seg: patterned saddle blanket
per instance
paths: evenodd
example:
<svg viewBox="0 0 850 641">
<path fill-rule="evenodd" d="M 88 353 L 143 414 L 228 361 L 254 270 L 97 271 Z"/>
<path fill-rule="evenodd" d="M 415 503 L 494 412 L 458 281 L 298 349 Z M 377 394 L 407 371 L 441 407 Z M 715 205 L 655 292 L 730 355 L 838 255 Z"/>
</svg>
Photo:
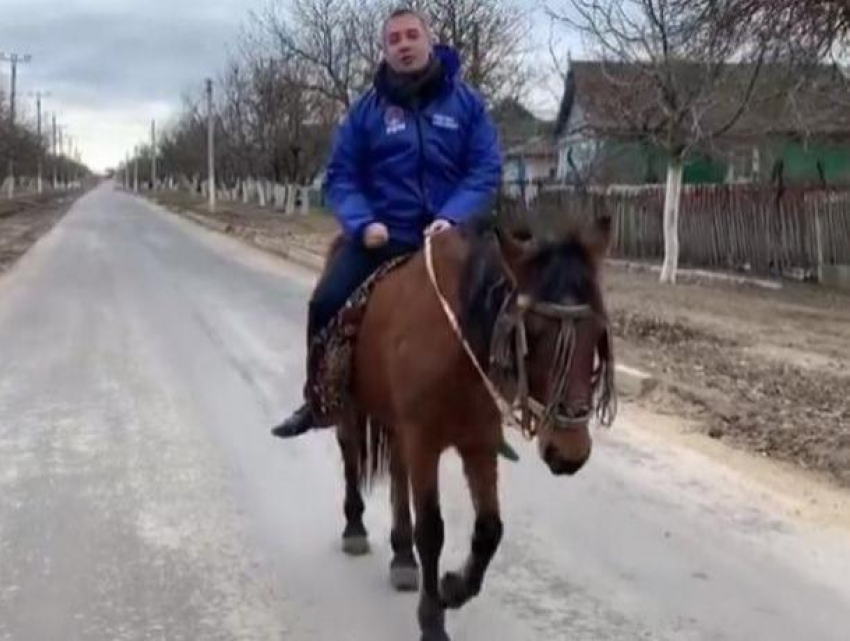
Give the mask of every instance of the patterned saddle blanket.
<svg viewBox="0 0 850 641">
<path fill-rule="evenodd" d="M 359 328 L 370 296 L 376 285 L 388 274 L 408 261 L 415 254 L 411 253 L 394 258 L 381 266 L 351 295 L 344 306 L 324 329 L 317 334 L 309 348 L 307 369 L 308 377 L 306 393 L 319 426 L 328 426 L 338 423 L 341 417 L 353 408 L 351 388 L 354 349 Z"/>
</svg>

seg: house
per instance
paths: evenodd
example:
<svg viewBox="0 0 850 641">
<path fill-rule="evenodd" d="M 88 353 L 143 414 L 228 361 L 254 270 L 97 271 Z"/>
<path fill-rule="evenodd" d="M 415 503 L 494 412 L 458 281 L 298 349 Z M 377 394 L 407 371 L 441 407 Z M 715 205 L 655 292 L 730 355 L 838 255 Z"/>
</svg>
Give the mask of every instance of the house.
<svg viewBox="0 0 850 641">
<path fill-rule="evenodd" d="M 535 196 L 540 182 L 554 180 L 557 163 L 557 156 L 553 136 L 555 122 L 539 118 L 515 99 L 505 99 L 496 104 L 491 110 L 490 114 L 497 128 L 503 156 L 503 183 L 505 193 L 514 197 L 522 195 L 530 199 Z"/>
<path fill-rule="evenodd" d="M 781 175 L 785 182 L 829 184 L 850 183 L 850 82 L 837 66 L 819 65 L 800 74 L 780 65 L 766 65 L 756 77 L 750 64 L 711 66 L 683 61 L 669 69 L 671 79 L 682 95 L 696 95 L 684 116 L 675 122 L 686 139 L 693 140 L 695 132 L 716 132 L 686 154 L 684 178 L 685 183 L 719 183 L 769 181 Z M 666 178 L 667 154 L 658 140 L 675 127 L 660 103 L 659 68 L 646 64 L 591 61 L 577 61 L 570 64 L 555 129 L 557 153 L 556 179 L 563 182 L 589 178 L 610 184 L 662 183 Z M 700 92 L 700 84 L 710 72 L 721 77 L 711 92 Z M 738 114 L 747 93 L 752 96 L 743 112 Z"/>
<path fill-rule="evenodd" d="M 533 137 L 522 143 L 512 146 L 504 151 L 503 166 L 503 182 L 505 194 L 514 197 L 521 197 L 528 202 L 534 199 L 542 183 L 552 182 L 555 178 L 557 166 L 557 155 L 555 146 L 551 135 Z"/>
</svg>

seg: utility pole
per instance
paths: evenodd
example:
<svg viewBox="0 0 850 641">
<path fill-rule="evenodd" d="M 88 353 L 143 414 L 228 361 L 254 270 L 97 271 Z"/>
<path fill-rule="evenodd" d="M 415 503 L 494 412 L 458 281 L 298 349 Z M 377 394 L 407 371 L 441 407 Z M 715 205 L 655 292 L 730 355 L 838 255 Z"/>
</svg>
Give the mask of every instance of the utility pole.
<svg viewBox="0 0 850 641">
<path fill-rule="evenodd" d="M 58 141 L 59 145 L 58 150 L 59 154 L 57 159 L 60 165 L 60 184 L 65 188 L 67 181 L 67 176 L 65 172 L 64 153 L 64 144 L 63 131 L 64 127 L 60 126 L 58 129 Z"/>
<path fill-rule="evenodd" d="M 206 83 L 208 118 L 208 179 L 209 209 L 211 213 L 214 213 L 216 208 L 216 187 L 215 174 L 214 151 L 214 124 L 213 101 L 213 86 L 212 79 L 207 78 Z"/>
<path fill-rule="evenodd" d="M 52 146 L 53 168 L 53 188 L 54 190 L 58 189 L 58 167 L 57 144 L 57 133 L 56 116 L 54 112 L 52 115 Z"/>
<path fill-rule="evenodd" d="M 75 179 L 75 173 L 73 165 L 73 152 L 74 140 L 70 133 L 67 137 L 67 146 L 65 151 L 66 165 L 66 187 L 71 188 Z"/>
<path fill-rule="evenodd" d="M 156 131 L 155 120 L 151 120 L 151 153 L 152 151 L 151 160 L 151 191 L 156 190 L 157 174 L 157 158 L 156 135 Z"/>
<path fill-rule="evenodd" d="M 134 150 L 133 166 L 134 166 L 134 184 L 133 188 L 135 193 L 138 193 L 139 188 L 138 179 L 138 162 L 139 150 L 137 145 Z"/>
<path fill-rule="evenodd" d="M 30 94 L 36 96 L 37 108 L 37 121 L 38 143 L 37 174 L 37 191 L 40 196 L 43 192 L 43 176 L 44 154 L 44 145 L 42 126 L 42 99 L 51 95 L 49 92 L 36 91 Z"/>
<path fill-rule="evenodd" d="M 29 63 L 32 59 L 31 55 L 27 54 L 10 53 L 0 52 L 0 60 L 10 62 L 11 66 L 10 116 L 10 135 L 12 139 L 10 147 L 8 163 L 8 176 L 9 180 L 8 195 L 10 199 L 14 196 L 14 185 L 15 181 L 14 172 L 14 156 L 16 137 L 14 128 L 15 124 L 17 65 Z"/>
</svg>

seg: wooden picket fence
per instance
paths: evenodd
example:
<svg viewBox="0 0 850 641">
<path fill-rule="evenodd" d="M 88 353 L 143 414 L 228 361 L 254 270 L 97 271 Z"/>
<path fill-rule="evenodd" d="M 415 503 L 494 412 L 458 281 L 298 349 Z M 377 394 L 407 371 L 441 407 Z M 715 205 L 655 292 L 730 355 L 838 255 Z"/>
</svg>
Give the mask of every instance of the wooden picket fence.
<svg viewBox="0 0 850 641">
<path fill-rule="evenodd" d="M 794 275 L 799 278 L 814 278 L 821 265 L 850 265 L 850 190 L 821 190 L 790 188 L 780 193 L 771 187 L 744 185 L 690 186 L 683 188 L 679 220 L 680 264 L 690 267 L 739 271 L 762 275 Z M 538 234 L 558 234 L 570 225 L 603 212 L 610 214 L 615 222 L 615 242 L 611 253 L 620 258 L 654 261 L 662 260 L 664 255 L 663 222 L 664 186 L 610 188 L 582 193 L 566 189 L 543 189 L 529 207 L 511 198 L 500 198 L 498 211 L 510 221 L 527 224 Z"/>
</svg>

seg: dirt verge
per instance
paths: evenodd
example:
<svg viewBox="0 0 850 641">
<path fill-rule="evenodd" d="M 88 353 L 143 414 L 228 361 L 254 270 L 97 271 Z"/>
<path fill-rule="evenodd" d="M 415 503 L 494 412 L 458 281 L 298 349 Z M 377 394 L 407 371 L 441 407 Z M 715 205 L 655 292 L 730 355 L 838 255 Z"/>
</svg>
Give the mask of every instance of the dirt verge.
<svg viewBox="0 0 850 641">
<path fill-rule="evenodd" d="M 775 290 L 732 283 L 700 281 L 662 287 L 653 273 L 612 264 L 604 277 L 619 362 L 651 374 L 655 382 L 637 402 L 649 411 L 688 418 L 688 423 L 710 437 L 755 454 L 788 462 L 850 488 L 850 293 L 790 283 Z M 209 215 L 201 198 L 171 193 L 156 195 L 155 200 L 202 223 L 283 255 L 294 247 L 311 254 L 322 254 L 337 224 L 329 216 L 287 217 L 281 213 L 237 203 L 221 204 L 216 215 Z"/>
<path fill-rule="evenodd" d="M 75 191 L 49 194 L 21 196 L 10 200 L 0 200 L 0 273 L 8 271 L 21 256 L 26 253 L 34 243 L 52 229 L 84 191 Z"/>
</svg>

